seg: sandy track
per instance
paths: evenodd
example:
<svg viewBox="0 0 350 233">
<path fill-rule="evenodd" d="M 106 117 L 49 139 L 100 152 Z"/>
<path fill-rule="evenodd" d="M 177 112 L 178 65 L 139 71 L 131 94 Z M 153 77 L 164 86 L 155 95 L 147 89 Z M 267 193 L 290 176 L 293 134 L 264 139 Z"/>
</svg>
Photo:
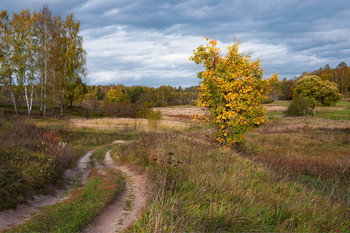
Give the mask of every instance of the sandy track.
<svg viewBox="0 0 350 233">
<path fill-rule="evenodd" d="M 111 157 L 111 150 L 106 153 L 104 162 L 106 166 L 114 168 L 122 171 L 127 181 L 126 186 L 126 190 L 115 199 L 98 217 L 83 230 L 83 232 L 119 232 L 124 230 L 137 220 L 140 215 L 145 207 L 147 198 L 150 192 L 151 185 L 149 180 L 147 174 L 141 174 L 131 169 L 126 165 L 115 165 Z M 119 140 L 113 143 L 125 143 Z"/>
<path fill-rule="evenodd" d="M 25 204 L 21 204 L 15 209 L 11 209 L 0 212 L 0 231 L 7 229 L 14 226 L 25 222 L 31 218 L 33 213 L 39 210 L 39 208 L 47 206 L 52 205 L 66 198 L 63 194 L 70 186 L 78 174 L 82 174 L 82 183 L 85 184 L 89 175 L 88 164 L 90 160 L 90 157 L 93 151 L 88 151 L 77 163 L 77 167 L 74 169 L 70 169 L 66 170 L 63 176 L 64 181 L 68 183 L 64 189 L 56 191 L 55 195 L 45 195 L 35 196 L 34 199 L 29 201 Z"/>
</svg>

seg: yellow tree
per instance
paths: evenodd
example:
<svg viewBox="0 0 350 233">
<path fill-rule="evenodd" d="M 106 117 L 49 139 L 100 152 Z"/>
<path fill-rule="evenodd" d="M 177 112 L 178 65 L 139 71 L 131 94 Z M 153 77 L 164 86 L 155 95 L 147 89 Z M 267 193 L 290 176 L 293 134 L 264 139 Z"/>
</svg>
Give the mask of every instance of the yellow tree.
<svg viewBox="0 0 350 233">
<path fill-rule="evenodd" d="M 13 59 L 15 71 L 17 79 L 19 86 L 24 88 L 25 99 L 27 104 L 28 115 L 31 115 L 32 109 L 34 87 L 36 66 L 36 61 L 35 57 L 37 53 L 37 42 L 36 35 L 35 26 L 37 22 L 37 14 L 35 13 L 32 15 L 28 9 L 27 10 L 23 10 L 18 14 L 14 12 L 11 23 L 13 31 Z M 29 85 L 32 88 L 29 91 Z"/>
<path fill-rule="evenodd" d="M 208 40 L 207 46 L 199 46 L 193 53 L 195 54 L 189 59 L 198 64 L 203 64 L 205 69 L 204 71 L 198 73 L 198 76 L 201 80 L 201 93 L 197 103 L 208 110 L 207 120 L 216 128 L 216 139 L 221 145 L 230 146 L 234 143 L 245 141 L 245 133 L 249 130 L 259 126 L 265 121 L 265 112 L 262 103 L 267 97 L 271 88 L 271 84 L 278 80 L 277 74 L 273 74 L 271 78 L 267 79 L 263 79 L 263 69 L 260 64 L 260 58 L 255 61 L 251 61 L 250 56 L 238 52 L 240 43 L 236 42 L 227 48 L 227 53 L 224 57 L 220 51 L 215 40 Z"/>
<path fill-rule="evenodd" d="M 118 103 L 120 100 L 121 95 L 119 91 L 113 89 L 109 91 L 107 95 L 108 100 L 113 103 L 117 103 L 116 102 Z"/>
</svg>

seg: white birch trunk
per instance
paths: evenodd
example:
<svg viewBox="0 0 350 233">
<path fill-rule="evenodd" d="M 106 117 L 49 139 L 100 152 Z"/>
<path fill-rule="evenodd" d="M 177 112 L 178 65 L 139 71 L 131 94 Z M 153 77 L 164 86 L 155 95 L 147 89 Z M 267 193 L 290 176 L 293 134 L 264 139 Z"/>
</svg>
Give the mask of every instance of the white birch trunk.
<svg viewBox="0 0 350 233">
<path fill-rule="evenodd" d="M 30 100 L 30 111 L 32 114 L 32 110 L 33 98 L 33 94 L 34 86 L 32 81 L 31 87 Z"/>
<path fill-rule="evenodd" d="M 27 87 L 27 79 L 24 85 L 25 95 L 26 102 L 28 113 L 28 115 L 32 115 L 31 114 L 29 106 L 28 92 Z"/>
<path fill-rule="evenodd" d="M 11 94 L 13 102 L 16 115 L 18 115 L 17 107 L 16 102 L 16 101 L 13 90 L 11 88 Z"/>
</svg>

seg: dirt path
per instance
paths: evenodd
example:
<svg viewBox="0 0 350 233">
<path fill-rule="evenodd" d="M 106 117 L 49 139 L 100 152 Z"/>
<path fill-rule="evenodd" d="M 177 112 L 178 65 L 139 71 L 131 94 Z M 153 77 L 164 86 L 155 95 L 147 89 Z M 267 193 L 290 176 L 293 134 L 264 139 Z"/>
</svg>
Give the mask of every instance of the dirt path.
<svg viewBox="0 0 350 233">
<path fill-rule="evenodd" d="M 88 151 L 77 163 L 77 167 L 74 169 L 70 169 L 66 170 L 63 176 L 63 180 L 68 183 L 65 188 L 56 192 L 55 195 L 45 195 L 35 196 L 34 199 L 29 201 L 25 204 L 21 204 L 15 209 L 11 209 L 0 212 L 0 232 L 4 230 L 19 224 L 23 223 L 32 217 L 32 213 L 36 212 L 39 208 L 47 206 L 52 205 L 68 197 L 64 197 L 64 193 L 70 186 L 78 175 L 81 174 L 82 178 L 81 178 L 83 185 L 87 181 L 89 174 L 88 164 L 90 160 L 90 157 L 93 151 Z"/>
<path fill-rule="evenodd" d="M 105 165 L 122 171 L 127 181 L 126 186 L 126 190 L 120 195 L 105 209 L 103 213 L 99 216 L 82 231 L 85 232 L 119 232 L 124 230 L 137 220 L 146 205 L 147 196 L 149 195 L 151 186 L 147 174 L 141 174 L 131 169 L 126 165 L 116 165 L 111 157 L 111 149 L 106 154 L 104 162 Z M 126 141 L 118 140 L 113 143 L 124 143 Z"/>
</svg>

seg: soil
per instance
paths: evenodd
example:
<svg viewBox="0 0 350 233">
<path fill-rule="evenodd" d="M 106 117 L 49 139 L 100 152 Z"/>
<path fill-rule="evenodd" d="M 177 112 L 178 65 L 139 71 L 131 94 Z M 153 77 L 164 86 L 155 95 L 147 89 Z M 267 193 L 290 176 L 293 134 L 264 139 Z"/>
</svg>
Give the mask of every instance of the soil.
<svg viewBox="0 0 350 233">
<path fill-rule="evenodd" d="M 116 165 L 111 157 L 111 150 L 106 153 L 104 163 L 105 165 L 121 171 L 126 179 L 126 188 L 124 192 L 117 196 L 115 200 L 96 218 L 82 231 L 85 232 L 119 232 L 128 228 L 131 224 L 137 220 L 145 207 L 147 198 L 150 194 L 151 184 L 146 173 L 137 172 L 126 165 Z M 113 143 L 125 143 L 125 141 L 117 140 Z"/>
<path fill-rule="evenodd" d="M 63 176 L 64 183 L 66 184 L 64 189 L 56 190 L 55 195 L 40 195 L 34 196 L 33 200 L 26 201 L 28 202 L 20 205 L 15 209 L 11 209 L 0 212 L 0 232 L 4 230 L 23 223 L 30 219 L 34 213 L 43 207 L 55 204 L 56 203 L 67 198 L 69 198 L 63 194 L 70 188 L 79 173 L 82 175 L 81 180 L 83 184 L 86 183 L 88 177 L 90 172 L 88 168 L 88 164 L 90 160 L 90 157 L 93 151 L 88 151 L 77 163 L 77 167 L 74 169 L 70 169 L 66 170 Z"/>
</svg>

